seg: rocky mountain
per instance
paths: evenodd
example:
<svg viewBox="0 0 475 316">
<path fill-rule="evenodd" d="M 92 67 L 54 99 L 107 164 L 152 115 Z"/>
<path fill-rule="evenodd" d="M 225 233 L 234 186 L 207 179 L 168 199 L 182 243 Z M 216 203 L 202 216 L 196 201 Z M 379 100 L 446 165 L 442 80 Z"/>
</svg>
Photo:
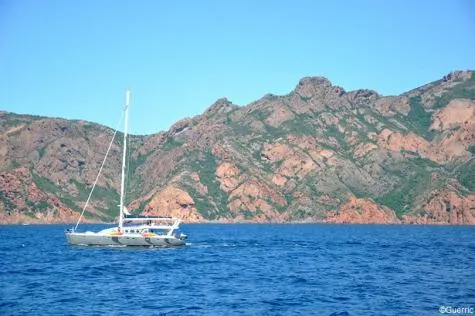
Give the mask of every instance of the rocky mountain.
<svg viewBox="0 0 475 316">
<path fill-rule="evenodd" d="M 204 221 L 251 221 L 264 222 L 311 221 L 341 223 L 425 223 L 475 224 L 475 76 L 473 71 L 455 71 L 439 80 L 397 96 L 382 96 L 371 90 L 346 91 L 322 77 L 303 78 L 290 94 L 282 96 L 268 95 L 242 108 L 225 99 L 219 99 L 201 115 L 179 121 L 167 131 L 152 135 L 131 137 L 127 180 L 128 194 L 126 198 L 128 209 L 138 213 L 177 216 L 189 222 Z M 88 122 L 29 116 L 0 112 L 0 223 L 35 222 L 71 222 L 76 220 L 87 198 L 113 133 L 111 129 Z M 111 221 L 118 213 L 122 134 L 118 133 L 86 214 L 86 221 Z"/>
</svg>

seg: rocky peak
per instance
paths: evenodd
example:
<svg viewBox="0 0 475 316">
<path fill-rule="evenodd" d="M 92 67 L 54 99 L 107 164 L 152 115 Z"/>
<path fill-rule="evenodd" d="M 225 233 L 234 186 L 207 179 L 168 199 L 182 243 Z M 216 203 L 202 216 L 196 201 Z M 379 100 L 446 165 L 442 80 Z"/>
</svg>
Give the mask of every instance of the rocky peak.
<svg viewBox="0 0 475 316">
<path fill-rule="evenodd" d="M 432 82 L 411 90 L 400 95 L 411 97 L 418 96 L 422 98 L 424 108 L 432 108 L 434 101 L 434 97 L 439 97 L 455 86 L 460 85 L 456 94 L 465 94 L 463 97 L 467 98 L 473 90 L 473 80 L 475 80 L 475 71 L 471 70 L 456 70 L 458 71 L 453 71 L 444 76 L 439 80 Z"/>
<path fill-rule="evenodd" d="M 463 81 L 471 79 L 473 73 L 474 72 L 469 70 L 465 70 L 463 71 L 453 71 L 443 77 L 443 81 L 445 82 L 452 81 Z"/>
<path fill-rule="evenodd" d="M 183 119 L 178 121 L 174 124 L 171 127 L 168 132 L 168 136 L 174 136 L 180 133 L 185 131 L 185 130 L 189 129 L 190 125 L 192 122 L 193 121 L 189 118 L 185 118 Z"/>
<path fill-rule="evenodd" d="M 377 100 L 380 96 L 376 91 L 367 89 L 358 89 L 360 90 L 352 91 L 348 93 L 347 92 L 348 100 L 354 104 L 362 105 L 364 104 L 366 105 L 373 102 Z"/>
<path fill-rule="evenodd" d="M 301 87 L 310 86 L 314 87 L 321 86 L 329 87 L 333 85 L 332 84 L 331 81 L 324 77 L 319 76 L 315 76 L 313 77 L 305 77 L 300 80 L 298 85 L 297 88 Z"/>
<path fill-rule="evenodd" d="M 267 93 L 269 94 L 264 95 L 261 100 L 271 101 L 279 99 L 279 96 L 276 95 L 271 93 Z"/>
<path fill-rule="evenodd" d="M 223 114 L 229 112 L 237 107 L 236 105 L 235 105 L 225 97 L 223 97 L 214 102 L 204 113 L 203 115 L 205 116 L 209 116 L 217 114 Z"/>
<path fill-rule="evenodd" d="M 305 77 L 299 81 L 299 83 L 294 90 L 294 92 L 303 98 L 308 99 L 313 97 L 322 98 L 329 92 L 333 89 L 332 83 L 324 77 Z"/>
</svg>

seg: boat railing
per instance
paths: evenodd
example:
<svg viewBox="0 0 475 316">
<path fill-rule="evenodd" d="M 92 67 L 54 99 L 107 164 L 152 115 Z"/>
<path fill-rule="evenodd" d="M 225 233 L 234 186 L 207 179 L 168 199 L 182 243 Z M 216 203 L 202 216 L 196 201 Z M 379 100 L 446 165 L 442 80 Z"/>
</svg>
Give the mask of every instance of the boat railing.
<svg viewBox="0 0 475 316">
<path fill-rule="evenodd" d="M 125 219 L 124 218 L 124 222 L 151 222 L 149 223 L 156 222 L 171 222 L 176 223 L 176 222 L 180 223 L 181 221 L 180 219 L 171 217 L 155 217 L 141 218 L 133 217 L 129 217 Z"/>
<path fill-rule="evenodd" d="M 125 214 L 124 219 L 134 218 L 132 219 L 141 219 L 145 220 L 154 219 L 166 219 L 170 220 L 172 219 L 176 219 L 176 218 L 169 216 L 153 216 L 141 215 L 129 214 L 131 215 L 126 215 Z"/>
</svg>

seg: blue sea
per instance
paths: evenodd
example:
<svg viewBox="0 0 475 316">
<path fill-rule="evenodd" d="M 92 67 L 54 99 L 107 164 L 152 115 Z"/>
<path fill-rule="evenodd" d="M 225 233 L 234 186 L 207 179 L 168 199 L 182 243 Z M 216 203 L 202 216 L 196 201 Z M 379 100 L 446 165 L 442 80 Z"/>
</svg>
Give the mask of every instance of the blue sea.
<svg viewBox="0 0 475 316">
<path fill-rule="evenodd" d="M 291 315 L 438 315 L 441 307 L 475 307 L 475 227 L 429 226 L 327 225 L 302 224 L 293 225 L 263 224 L 182 224 L 182 230 L 189 235 L 188 246 L 170 249 L 68 246 L 63 233 L 67 226 L 59 225 L 0 226 L 0 315 Z M 86 225 L 84 229 L 92 230 L 104 227 L 99 225 Z"/>
</svg>

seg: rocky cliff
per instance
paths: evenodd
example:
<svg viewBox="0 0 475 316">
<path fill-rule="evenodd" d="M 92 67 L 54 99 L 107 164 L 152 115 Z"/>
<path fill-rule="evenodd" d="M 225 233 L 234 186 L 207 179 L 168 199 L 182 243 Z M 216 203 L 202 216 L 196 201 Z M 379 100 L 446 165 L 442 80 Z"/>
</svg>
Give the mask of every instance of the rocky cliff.
<svg viewBox="0 0 475 316">
<path fill-rule="evenodd" d="M 131 136 L 127 180 L 128 194 L 126 198 L 128 209 L 138 213 L 178 216 L 189 222 L 212 221 L 252 221 L 265 222 L 310 221 L 340 223 L 392 223 L 475 224 L 475 76 L 473 71 L 455 71 L 439 80 L 397 96 L 384 97 L 371 90 L 346 91 L 322 77 L 303 78 L 290 94 L 282 96 L 268 95 L 244 107 L 238 106 L 226 99 L 219 99 L 201 115 L 179 121 L 168 130 L 151 136 Z M 29 116 L 0 112 L 0 222 L 69 222 L 76 219 L 86 200 L 113 133 L 110 129 L 93 123 Z M 112 221 L 117 214 L 119 176 L 121 159 L 121 136 L 120 132 L 113 145 L 103 173 L 86 212 L 86 219 L 90 221 Z"/>
</svg>

